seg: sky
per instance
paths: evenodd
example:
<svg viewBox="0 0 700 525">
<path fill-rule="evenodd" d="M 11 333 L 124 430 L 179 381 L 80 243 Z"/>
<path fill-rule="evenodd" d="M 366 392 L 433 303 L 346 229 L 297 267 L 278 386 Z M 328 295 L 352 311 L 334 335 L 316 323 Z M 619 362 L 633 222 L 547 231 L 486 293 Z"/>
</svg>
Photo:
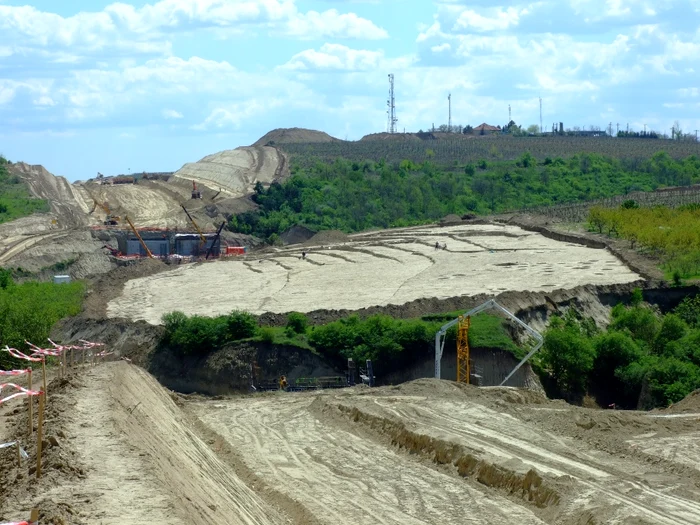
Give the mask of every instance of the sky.
<svg viewBox="0 0 700 525">
<path fill-rule="evenodd" d="M 448 93 L 452 100 L 452 124 L 507 124 L 509 107 L 514 121 L 522 125 L 540 124 L 540 96 L 544 129 L 561 120 L 567 128 L 591 126 L 669 131 L 676 121 L 685 133 L 700 128 L 700 0 L 471 0 L 164 0 L 111 2 L 100 0 L 0 0 L 0 153 L 10 160 L 39 164 L 71 181 L 112 174 L 147 171 L 172 171 L 212 153 L 253 143 L 271 129 L 291 127 L 317 128 L 341 139 L 356 140 L 366 134 L 387 130 L 388 73 L 394 73 L 398 130 L 416 131 L 448 123 Z"/>
</svg>

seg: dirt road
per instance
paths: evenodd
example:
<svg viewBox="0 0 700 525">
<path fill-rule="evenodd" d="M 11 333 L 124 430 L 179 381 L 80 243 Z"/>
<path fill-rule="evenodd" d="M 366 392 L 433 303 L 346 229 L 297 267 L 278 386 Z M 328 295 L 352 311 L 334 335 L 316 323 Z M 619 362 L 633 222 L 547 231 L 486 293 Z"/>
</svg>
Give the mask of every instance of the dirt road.
<svg viewBox="0 0 700 525">
<path fill-rule="evenodd" d="M 679 455 L 697 437 L 696 422 L 660 422 L 643 414 L 624 414 L 582 409 L 540 399 L 537 395 L 510 389 L 463 390 L 452 383 L 423 380 L 395 387 L 338 391 L 333 393 L 267 395 L 198 403 L 193 409 L 240 451 L 250 467 L 273 481 L 278 488 L 307 507 L 323 523 L 518 523 L 615 523 L 700 524 L 700 472 L 650 450 L 642 451 L 635 443 L 651 432 L 673 442 Z"/>
<path fill-rule="evenodd" d="M 51 411 L 46 423 L 47 435 L 59 428 L 66 437 L 47 459 L 44 485 L 31 484 L 27 491 L 15 492 L 1 508 L 0 517 L 23 516 L 31 506 L 38 506 L 46 516 L 67 508 L 73 516 L 70 523 L 109 524 L 202 524 L 223 523 L 253 525 L 275 525 L 289 522 L 240 480 L 229 466 L 223 463 L 206 443 L 200 439 L 190 423 L 165 390 L 147 372 L 123 362 L 105 364 L 86 370 L 81 379 L 72 379 L 73 387 L 50 397 L 50 402 L 60 403 L 60 410 Z"/>
</svg>

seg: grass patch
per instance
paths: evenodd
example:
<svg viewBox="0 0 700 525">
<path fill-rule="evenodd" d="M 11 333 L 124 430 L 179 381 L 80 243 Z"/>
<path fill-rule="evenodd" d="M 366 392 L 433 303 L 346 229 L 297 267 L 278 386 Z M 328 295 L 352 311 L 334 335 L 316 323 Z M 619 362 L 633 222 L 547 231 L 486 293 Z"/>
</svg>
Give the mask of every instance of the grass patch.
<svg viewBox="0 0 700 525">
<path fill-rule="evenodd" d="M 39 212 L 48 212 L 50 209 L 48 201 L 36 198 L 31 195 L 28 188 L 19 177 L 10 174 L 8 168 L 9 163 L 4 157 L 0 156 L 0 223 L 8 222 L 13 220 Z"/>
</svg>

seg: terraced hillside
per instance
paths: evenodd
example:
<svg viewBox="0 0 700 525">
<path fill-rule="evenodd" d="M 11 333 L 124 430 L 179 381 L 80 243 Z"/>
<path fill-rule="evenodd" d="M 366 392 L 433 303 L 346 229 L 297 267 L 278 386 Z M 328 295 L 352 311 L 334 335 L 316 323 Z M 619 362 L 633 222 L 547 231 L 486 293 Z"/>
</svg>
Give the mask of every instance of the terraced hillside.
<svg viewBox="0 0 700 525">
<path fill-rule="evenodd" d="M 131 280 L 126 284 L 123 294 L 108 304 L 108 316 L 144 320 L 157 325 L 164 313 L 177 310 L 190 314 L 217 315 L 240 309 L 254 313 L 299 311 L 306 312 L 318 309 L 358 309 L 374 305 L 401 304 L 420 298 L 443 298 L 484 293 L 495 294 L 508 290 L 551 290 L 587 284 L 608 284 L 634 281 L 640 278 L 606 250 L 555 241 L 513 226 L 486 224 L 474 224 L 442 227 L 437 226 L 389 230 L 348 236 L 338 233 L 334 240 L 326 231 L 308 241 L 306 246 L 295 246 L 267 253 L 197 266 L 185 266 L 147 278 Z M 217 283 L 213 294 L 208 283 Z"/>
</svg>

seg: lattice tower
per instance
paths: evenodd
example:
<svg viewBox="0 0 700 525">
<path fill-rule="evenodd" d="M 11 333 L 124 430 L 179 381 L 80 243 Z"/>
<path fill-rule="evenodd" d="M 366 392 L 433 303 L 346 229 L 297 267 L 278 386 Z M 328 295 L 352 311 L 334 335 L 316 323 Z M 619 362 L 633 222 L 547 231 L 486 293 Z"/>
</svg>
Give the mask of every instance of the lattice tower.
<svg viewBox="0 0 700 525">
<path fill-rule="evenodd" d="M 468 384 L 470 383 L 470 355 L 468 339 L 468 333 L 470 326 L 470 317 L 466 317 L 460 316 L 459 319 L 457 335 L 457 382 Z"/>
</svg>

